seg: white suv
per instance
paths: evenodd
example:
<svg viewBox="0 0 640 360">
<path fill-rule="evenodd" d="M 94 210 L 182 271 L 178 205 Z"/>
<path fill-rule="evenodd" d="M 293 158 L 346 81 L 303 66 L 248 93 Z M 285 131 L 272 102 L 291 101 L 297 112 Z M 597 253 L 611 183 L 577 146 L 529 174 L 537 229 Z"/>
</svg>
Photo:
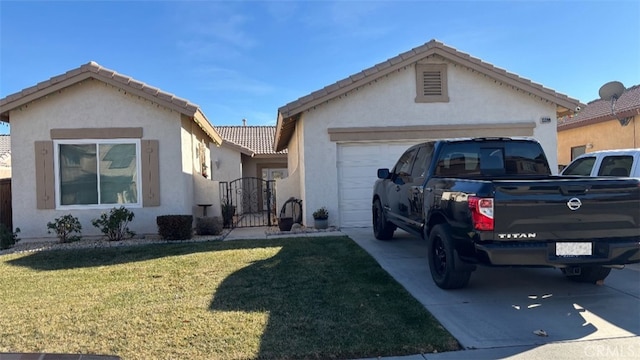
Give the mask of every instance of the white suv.
<svg viewBox="0 0 640 360">
<path fill-rule="evenodd" d="M 640 178 L 640 148 L 635 149 L 605 150 L 592 152 L 581 155 L 573 160 L 566 168 L 562 170 L 561 175 L 599 176 L 609 176 L 632 177 Z"/>
</svg>

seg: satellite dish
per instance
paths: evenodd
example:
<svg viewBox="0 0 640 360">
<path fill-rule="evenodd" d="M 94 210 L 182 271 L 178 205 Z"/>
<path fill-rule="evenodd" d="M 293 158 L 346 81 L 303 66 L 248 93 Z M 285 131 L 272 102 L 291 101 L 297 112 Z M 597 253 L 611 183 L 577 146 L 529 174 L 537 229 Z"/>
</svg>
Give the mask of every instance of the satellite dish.
<svg viewBox="0 0 640 360">
<path fill-rule="evenodd" d="M 599 95 L 602 100 L 608 100 L 606 101 L 617 100 L 621 96 L 625 89 L 624 85 L 620 82 L 616 81 L 612 81 L 605 84 L 599 89 Z"/>
</svg>

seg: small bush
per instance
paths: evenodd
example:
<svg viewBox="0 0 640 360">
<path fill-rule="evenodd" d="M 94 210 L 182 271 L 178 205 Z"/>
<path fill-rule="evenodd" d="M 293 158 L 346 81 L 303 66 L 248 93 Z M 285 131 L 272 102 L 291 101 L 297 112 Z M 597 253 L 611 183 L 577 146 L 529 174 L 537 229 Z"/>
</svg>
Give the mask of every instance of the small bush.
<svg viewBox="0 0 640 360">
<path fill-rule="evenodd" d="M 55 218 L 53 222 L 47 222 L 48 233 L 55 232 L 57 237 L 61 243 L 65 243 L 79 241 L 81 238 L 81 233 L 82 227 L 77 217 L 72 216 L 71 213 L 58 218 Z M 75 232 L 78 235 L 74 235 Z"/>
<path fill-rule="evenodd" d="M 196 219 L 196 233 L 199 235 L 217 235 L 221 234 L 223 227 L 222 220 L 218 217 L 201 217 Z"/>
<path fill-rule="evenodd" d="M 108 214 L 104 213 L 101 214 L 100 218 L 92 220 L 92 224 L 104 233 L 110 241 L 118 241 L 135 236 L 135 232 L 131 231 L 128 227 L 128 223 L 134 219 L 134 213 L 123 206 L 119 208 L 112 208 Z"/>
<path fill-rule="evenodd" d="M 157 217 L 158 232 L 161 237 L 166 240 L 184 240 L 192 238 L 193 231 L 192 227 L 193 219 L 193 215 L 163 215 Z"/>
<path fill-rule="evenodd" d="M 314 219 L 321 220 L 323 220 L 328 219 L 329 213 L 326 207 L 322 207 L 314 211 L 312 215 Z"/>
<path fill-rule="evenodd" d="M 16 236 L 20 232 L 20 228 L 16 228 L 15 232 L 11 232 L 11 230 L 4 224 L 0 223 L 0 250 L 8 249 L 15 245 L 20 239 Z"/>
</svg>

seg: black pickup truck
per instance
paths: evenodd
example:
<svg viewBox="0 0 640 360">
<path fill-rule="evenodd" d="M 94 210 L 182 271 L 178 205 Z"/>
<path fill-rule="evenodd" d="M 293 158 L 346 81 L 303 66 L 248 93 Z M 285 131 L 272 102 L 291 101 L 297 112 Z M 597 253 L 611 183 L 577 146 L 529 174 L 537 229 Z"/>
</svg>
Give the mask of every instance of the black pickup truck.
<svg viewBox="0 0 640 360">
<path fill-rule="evenodd" d="M 430 141 L 410 147 L 400 158 L 392 170 L 379 168 L 372 199 L 372 215 L 374 234 L 377 239 L 390 240 L 397 227 L 427 240 L 429 265 L 433 280 L 441 289 L 465 288 L 476 265 L 504 266 L 557 267 L 569 278 L 576 281 L 593 283 L 605 279 L 613 268 L 621 268 L 626 264 L 640 262 L 640 181 L 632 178 L 553 176 L 541 145 L 532 138 L 474 138 Z"/>
</svg>

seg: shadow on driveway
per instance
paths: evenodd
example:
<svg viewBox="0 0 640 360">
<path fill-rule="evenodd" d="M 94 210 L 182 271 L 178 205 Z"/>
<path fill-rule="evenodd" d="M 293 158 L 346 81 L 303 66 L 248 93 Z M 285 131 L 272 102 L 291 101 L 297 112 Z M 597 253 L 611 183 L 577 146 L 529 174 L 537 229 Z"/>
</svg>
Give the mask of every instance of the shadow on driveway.
<svg viewBox="0 0 640 360">
<path fill-rule="evenodd" d="M 367 228 L 341 229 L 375 258 L 378 262 L 440 321 L 466 349 L 482 349 L 541 345 L 558 342 L 617 339 L 640 336 L 640 266 L 633 264 L 622 270 L 613 270 L 603 286 L 573 282 L 566 279 L 559 270 L 549 268 L 481 267 L 473 273 L 468 287 L 457 290 L 442 290 L 433 283 L 428 266 L 425 241 L 398 230 L 392 241 L 378 241 L 373 236 L 372 230 Z M 579 359 L 584 357 L 562 354 L 567 358 Z M 537 330 L 543 330 L 547 336 L 535 335 Z"/>
</svg>

